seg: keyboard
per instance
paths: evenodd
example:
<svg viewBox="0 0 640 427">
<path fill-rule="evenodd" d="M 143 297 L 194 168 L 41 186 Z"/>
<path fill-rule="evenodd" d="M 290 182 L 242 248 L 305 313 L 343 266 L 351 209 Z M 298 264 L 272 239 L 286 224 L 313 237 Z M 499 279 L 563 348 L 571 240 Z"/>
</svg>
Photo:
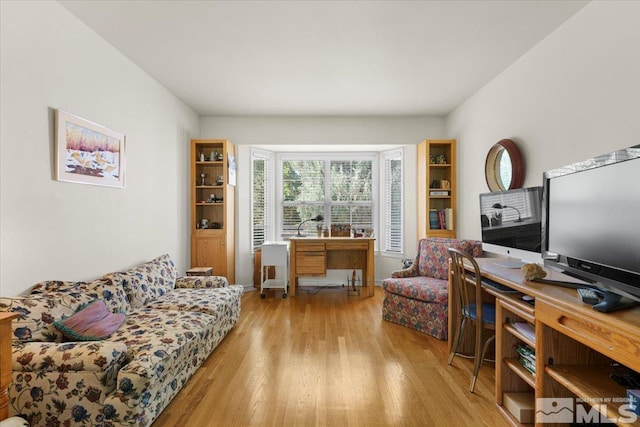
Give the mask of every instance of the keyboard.
<svg viewBox="0 0 640 427">
<path fill-rule="evenodd" d="M 486 286 L 490 287 L 495 290 L 499 292 L 518 292 L 518 291 L 487 278 L 482 277 L 484 278 L 481 279 L 481 283 Z"/>
</svg>

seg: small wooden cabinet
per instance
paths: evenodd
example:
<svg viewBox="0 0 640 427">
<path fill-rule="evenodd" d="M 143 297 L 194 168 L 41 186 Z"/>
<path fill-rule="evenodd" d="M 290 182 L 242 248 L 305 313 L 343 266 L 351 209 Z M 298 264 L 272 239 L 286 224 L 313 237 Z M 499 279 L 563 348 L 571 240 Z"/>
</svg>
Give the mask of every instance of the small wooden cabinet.
<svg viewBox="0 0 640 427">
<path fill-rule="evenodd" d="M 8 416 L 8 388 L 11 381 L 12 373 L 12 355 L 11 344 L 12 330 L 11 323 L 13 319 L 18 317 L 19 313 L 8 312 L 0 313 L 0 421 L 6 419 Z"/>
<path fill-rule="evenodd" d="M 441 237 L 456 238 L 456 204 L 457 190 L 456 167 L 456 140 L 426 140 L 418 145 L 417 156 L 417 193 L 418 219 L 417 223 L 418 239 L 426 237 Z"/>
<path fill-rule="evenodd" d="M 230 182 L 229 177 L 235 175 L 235 148 L 229 141 L 222 139 L 200 139 L 191 141 L 191 175 L 190 179 L 191 195 L 191 267 L 213 267 L 213 274 L 226 277 L 230 283 L 235 283 L 235 182 Z"/>
</svg>

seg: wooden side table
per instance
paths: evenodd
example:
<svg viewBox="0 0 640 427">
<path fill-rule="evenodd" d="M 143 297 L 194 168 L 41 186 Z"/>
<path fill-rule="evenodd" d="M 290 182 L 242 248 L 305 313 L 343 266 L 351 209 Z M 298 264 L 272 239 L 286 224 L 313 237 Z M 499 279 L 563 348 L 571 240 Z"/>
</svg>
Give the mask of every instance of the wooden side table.
<svg viewBox="0 0 640 427">
<path fill-rule="evenodd" d="M 19 313 L 7 312 L 2 312 L 0 315 L 0 420 L 5 420 L 8 416 L 8 387 L 11 381 L 12 373 L 12 361 L 11 340 L 12 334 L 11 321 L 19 316 Z"/>
<path fill-rule="evenodd" d="M 186 271 L 186 275 L 189 276 L 212 276 L 213 272 L 213 268 L 211 267 L 194 267 Z"/>
</svg>

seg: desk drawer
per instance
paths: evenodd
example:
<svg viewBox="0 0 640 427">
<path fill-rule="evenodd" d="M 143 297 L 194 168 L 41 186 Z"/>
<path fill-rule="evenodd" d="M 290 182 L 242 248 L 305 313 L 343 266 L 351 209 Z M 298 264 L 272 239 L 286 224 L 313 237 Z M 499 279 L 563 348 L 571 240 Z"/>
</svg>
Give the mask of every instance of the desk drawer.
<svg viewBox="0 0 640 427">
<path fill-rule="evenodd" d="M 296 252 L 296 275 L 326 275 L 326 259 L 325 252 Z"/>
<path fill-rule="evenodd" d="M 325 243 L 321 242 L 297 242 L 296 245 L 296 251 L 297 253 L 304 252 L 324 252 L 325 250 Z"/>
<path fill-rule="evenodd" d="M 640 356 L 640 349 L 637 336 L 633 336 L 630 330 L 624 330 L 623 325 L 617 326 L 608 324 L 601 320 L 583 313 L 564 310 L 541 301 L 536 301 L 536 319 L 556 330 L 593 349 L 628 366 L 635 366 Z M 599 316 L 595 312 L 593 316 Z M 600 317 L 610 316 L 606 314 Z"/>
<path fill-rule="evenodd" d="M 368 241 L 350 241 L 349 243 L 333 242 L 327 242 L 326 245 L 327 250 L 367 250 L 369 246 Z"/>
</svg>

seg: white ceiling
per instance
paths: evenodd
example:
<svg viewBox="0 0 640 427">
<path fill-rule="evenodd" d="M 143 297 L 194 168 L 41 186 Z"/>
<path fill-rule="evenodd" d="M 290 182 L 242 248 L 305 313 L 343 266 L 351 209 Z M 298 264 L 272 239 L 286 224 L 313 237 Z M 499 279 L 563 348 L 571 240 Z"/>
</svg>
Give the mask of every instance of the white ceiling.
<svg viewBox="0 0 640 427">
<path fill-rule="evenodd" d="M 63 6 L 202 116 L 247 115 L 445 115 L 510 65 L 585 5 L 584 1 L 232 1 L 59 1 Z"/>
</svg>

